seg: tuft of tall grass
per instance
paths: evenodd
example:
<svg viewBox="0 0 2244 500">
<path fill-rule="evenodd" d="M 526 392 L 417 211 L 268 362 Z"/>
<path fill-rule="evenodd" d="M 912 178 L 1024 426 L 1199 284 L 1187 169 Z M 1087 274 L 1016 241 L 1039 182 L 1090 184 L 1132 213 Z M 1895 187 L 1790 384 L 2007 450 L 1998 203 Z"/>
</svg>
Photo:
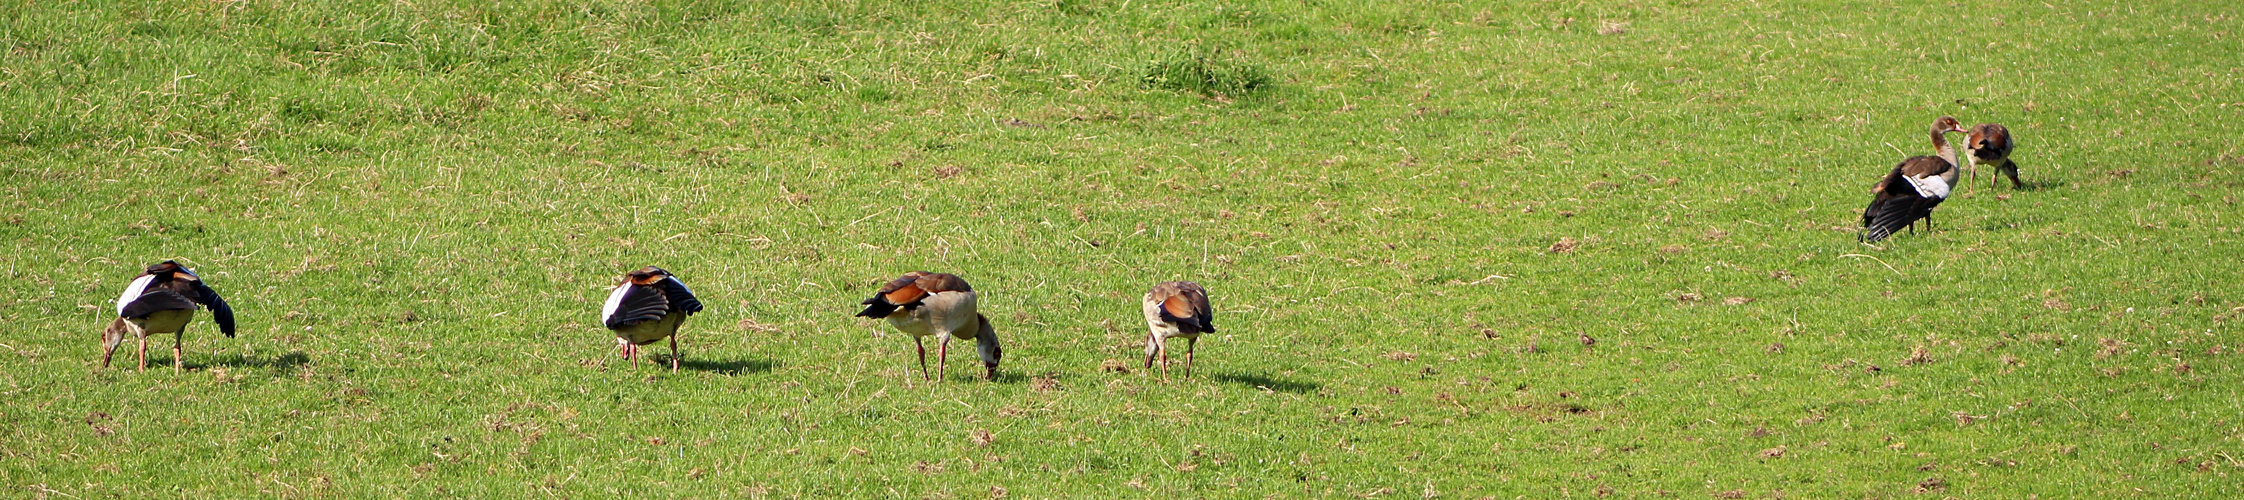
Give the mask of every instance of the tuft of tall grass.
<svg viewBox="0 0 2244 500">
<path fill-rule="evenodd" d="M 1269 72 L 1260 66 L 1223 57 L 1220 52 L 1195 52 L 1178 53 L 1154 60 L 1145 67 L 1141 77 L 1143 84 L 1150 88 L 1199 94 L 1210 97 L 1239 97 L 1270 87 L 1274 81 Z"/>
</svg>

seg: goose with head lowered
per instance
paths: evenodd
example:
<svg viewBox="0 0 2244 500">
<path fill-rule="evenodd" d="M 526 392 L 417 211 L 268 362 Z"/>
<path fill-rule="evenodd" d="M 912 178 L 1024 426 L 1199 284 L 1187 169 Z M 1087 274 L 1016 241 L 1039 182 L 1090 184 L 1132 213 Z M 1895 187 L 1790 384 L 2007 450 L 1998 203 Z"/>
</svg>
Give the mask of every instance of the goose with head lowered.
<svg viewBox="0 0 2244 500">
<path fill-rule="evenodd" d="M 145 268 L 143 273 L 133 280 L 119 297 L 116 304 L 117 316 L 103 332 L 103 367 L 109 366 L 114 352 L 128 336 L 137 337 L 139 345 L 139 371 L 146 371 L 148 336 L 170 332 L 175 335 L 174 355 L 173 360 L 175 373 L 183 368 L 183 332 L 198 308 L 210 308 L 212 318 L 227 337 L 234 337 L 236 330 L 234 314 L 229 305 L 193 271 L 171 259 Z"/>
<path fill-rule="evenodd" d="M 1185 376 L 1190 378 L 1193 355 L 1197 340 L 1202 334 L 1216 332 L 1212 322 L 1212 311 L 1206 290 L 1197 283 L 1186 281 L 1173 281 L 1156 284 L 1142 299 L 1141 308 L 1150 330 L 1146 351 L 1145 367 L 1150 370 L 1158 354 L 1164 381 L 1168 378 L 1168 340 L 1175 338 L 1187 339 Z"/>
<path fill-rule="evenodd" d="M 1955 152 L 1945 139 L 1945 134 L 1952 132 L 1965 132 L 1955 118 L 1944 116 L 1935 121 L 1928 132 L 1939 156 L 1918 156 L 1907 158 L 1891 169 L 1874 190 L 1874 198 L 1865 210 L 1863 217 L 1864 232 L 1858 237 L 1864 242 L 1875 243 L 1906 227 L 1912 228 L 1917 221 L 1926 220 L 1930 230 L 1929 218 L 1934 208 L 1948 197 L 1957 179 L 1958 170 Z"/>
<path fill-rule="evenodd" d="M 2004 125 L 1993 123 L 1982 123 L 1971 128 L 1967 134 L 1966 146 L 1972 163 L 1971 175 L 1975 184 L 1977 165 L 1988 165 L 1996 168 L 1998 174 L 2009 177 L 2015 190 L 2024 187 L 2018 176 L 2018 167 L 2010 158 L 2014 145 L 2010 132 Z M 1998 179 L 1990 175 L 1990 189 L 1999 185 Z"/>
<path fill-rule="evenodd" d="M 636 368 L 641 357 L 640 347 L 669 338 L 672 352 L 670 363 L 673 372 L 677 371 L 680 363 L 676 335 L 685 318 L 704 309 L 693 292 L 670 272 L 653 265 L 626 273 L 603 304 L 602 319 L 605 326 L 615 332 L 620 356 L 631 359 Z"/>
<path fill-rule="evenodd" d="M 975 341 L 977 352 L 987 370 L 988 379 L 995 380 L 1003 349 L 988 319 L 977 311 L 978 294 L 961 278 L 950 274 L 913 271 L 889 282 L 871 297 L 860 303 L 866 307 L 855 316 L 870 318 L 885 318 L 891 325 L 914 338 L 924 379 L 940 381 L 947 370 L 947 346 L 953 338 Z M 937 371 L 929 375 L 925 358 L 924 336 L 940 336 Z"/>
</svg>

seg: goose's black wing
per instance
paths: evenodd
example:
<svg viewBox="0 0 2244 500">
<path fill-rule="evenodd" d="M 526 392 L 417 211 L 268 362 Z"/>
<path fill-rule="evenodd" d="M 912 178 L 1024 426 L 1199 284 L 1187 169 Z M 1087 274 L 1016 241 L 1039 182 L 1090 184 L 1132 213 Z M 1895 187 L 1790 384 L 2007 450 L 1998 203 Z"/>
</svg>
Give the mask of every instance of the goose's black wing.
<svg viewBox="0 0 2244 500">
<path fill-rule="evenodd" d="M 192 293 L 191 299 L 210 309 L 214 320 L 226 336 L 230 338 L 235 336 L 236 328 L 234 314 L 230 307 L 218 293 L 199 280 L 189 281 Z"/>
<path fill-rule="evenodd" d="M 142 319 L 158 312 L 172 310 L 193 310 L 197 308 L 196 302 L 187 296 L 168 288 L 150 287 L 152 288 L 127 304 L 118 316 L 129 319 Z"/>
<path fill-rule="evenodd" d="M 1930 206 L 1938 204 L 1939 200 L 1921 197 L 1912 190 L 1898 196 L 1894 196 L 1884 200 L 1878 211 L 1876 218 L 1869 224 L 1863 240 L 1874 243 L 1890 236 L 1895 232 L 1921 219 L 1930 212 Z"/>
<path fill-rule="evenodd" d="M 1954 167 L 1944 159 L 1927 156 L 1907 158 L 1888 174 L 1864 215 L 1864 232 L 1862 239 L 1866 242 L 1877 242 L 1929 215 L 1932 209 L 1945 200 L 1945 175 Z M 1930 185 L 1934 196 L 1926 196 L 1911 179 L 1913 177 Z"/>
<path fill-rule="evenodd" d="M 1868 219 L 1864 241 L 1873 243 L 1888 237 L 1895 232 L 1929 216 L 1933 209 L 1943 202 L 1944 198 L 1922 196 L 1907 180 L 1896 177 L 1866 214 Z"/>
<path fill-rule="evenodd" d="M 689 288 L 675 277 L 668 277 L 656 284 L 674 309 L 682 311 L 689 315 L 703 310 L 703 305 Z"/>
<path fill-rule="evenodd" d="M 653 286 L 627 284 L 622 286 L 628 287 L 614 311 L 604 319 L 605 326 L 611 329 L 623 329 L 643 322 L 658 320 L 668 313 L 671 303 L 661 290 Z"/>
</svg>

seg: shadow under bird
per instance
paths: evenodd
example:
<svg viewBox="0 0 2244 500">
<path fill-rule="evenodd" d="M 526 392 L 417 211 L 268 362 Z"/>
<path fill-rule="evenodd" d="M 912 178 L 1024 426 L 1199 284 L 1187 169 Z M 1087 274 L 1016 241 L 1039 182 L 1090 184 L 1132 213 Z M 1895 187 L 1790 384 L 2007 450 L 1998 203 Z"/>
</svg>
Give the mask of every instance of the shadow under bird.
<svg viewBox="0 0 2244 500">
<path fill-rule="evenodd" d="M 939 381 L 947 371 L 947 347 L 952 338 L 974 341 L 979 355 L 987 370 L 988 379 L 995 380 L 1003 349 L 991 324 L 977 309 L 978 296 L 963 278 L 949 274 L 914 271 L 892 281 L 884 286 L 873 296 L 860 303 L 866 307 L 854 316 L 870 318 L 884 318 L 897 329 L 914 337 L 924 378 Z M 938 354 L 938 368 L 931 376 L 928 372 L 923 338 L 930 335 L 941 336 Z"/>
<path fill-rule="evenodd" d="M 673 373 L 678 370 L 680 362 L 677 345 L 676 334 L 686 317 L 703 310 L 703 306 L 688 288 L 670 272 L 652 265 L 626 274 L 603 304 L 602 317 L 604 325 L 616 333 L 620 357 L 632 359 L 634 367 L 638 366 L 641 356 L 639 347 L 669 338 L 672 352 L 670 363 Z"/>
<path fill-rule="evenodd" d="M 1144 297 L 1141 306 L 1150 331 L 1147 343 L 1145 367 L 1150 370 L 1158 354 L 1164 381 L 1168 378 L 1168 340 L 1175 338 L 1187 339 L 1185 376 L 1190 378 L 1193 356 L 1197 339 L 1203 334 L 1217 331 L 1212 323 L 1212 312 L 1207 293 L 1198 283 L 1186 281 L 1173 281 L 1156 284 Z"/>
<path fill-rule="evenodd" d="M 2006 176 L 2012 181 L 2014 190 L 2023 187 L 2018 175 L 2018 166 L 2009 158 L 2014 146 L 2010 132 L 2002 125 L 1994 123 L 1984 123 L 1972 127 L 1967 134 L 1966 147 L 1971 157 L 1971 178 L 1975 184 L 1977 165 L 1987 165 L 1995 167 L 2000 175 Z M 1998 179 L 1991 174 L 1990 179 L 1990 189 L 1999 186 Z"/>
<path fill-rule="evenodd" d="M 117 316 L 103 332 L 103 367 L 109 367 L 114 352 L 129 335 L 137 338 L 139 345 L 139 371 L 146 371 L 148 336 L 165 333 L 174 333 L 174 372 L 183 368 L 183 333 L 198 308 L 208 307 L 221 331 L 229 338 L 235 337 L 236 327 L 233 311 L 217 292 L 202 282 L 198 275 L 175 261 L 167 260 L 147 267 L 142 274 L 132 281 L 119 297 L 117 304 Z"/>
<path fill-rule="evenodd" d="M 1875 243 L 1906 227 L 1913 229 L 1917 220 L 1926 220 L 1929 231 L 1931 211 L 1949 196 L 1958 176 L 1958 165 L 1955 151 L 1946 141 L 1945 134 L 1951 132 L 1964 133 L 1959 121 L 1944 115 L 1935 121 L 1928 132 L 1939 156 L 1916 156 L 1905 159 L 1894 167 L 1873 190 L 1874 199 L 1864 211 L 1863 222 L 1865 231 L 1860 237 L 1861 241 Z"/>
</svg>

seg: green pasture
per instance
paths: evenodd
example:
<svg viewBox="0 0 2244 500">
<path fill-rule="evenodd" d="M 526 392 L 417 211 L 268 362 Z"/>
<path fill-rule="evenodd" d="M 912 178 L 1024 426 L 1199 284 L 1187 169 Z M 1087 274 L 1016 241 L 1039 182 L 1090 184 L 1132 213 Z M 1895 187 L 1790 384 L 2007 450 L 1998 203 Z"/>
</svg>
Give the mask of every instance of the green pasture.
<svg viewBox="0 0 2244 500">
<path fill-rule="evenodd" d="M 930 1 L 14 1 L 0 7 L 0 494 L 3 498 L 455 497 L 910 498 L 2224 498 L 2244 492 L 2244 107 L 2244 20 L 2229 2 L 1404 2 L 1094 0 Z M 1905 156 L 1931 153 L 1924 131 L 1940 115 L 2010 127 L 2027 188 L 1978 184 L 1939 207 L 1935 226 L 1866 246 L 1854 238 L 1872 183 Z M 983 382 L 967 348 L 942 383 L 919 381 L 910 338 L 851 313 L 880 283 L 912 269 L 957 273 L 971 282 L 1007 347 L 1000 379 Z M 160 338 L 146 373 L 100 365 L 98 336 L 124 283 L 163 258 L 189 263 L 236 307 L 241 335 L 225 339 L 205 320 L 189 328 L 182 374 Z M 597 308 L 621 273 L 647 264 L 675 271 L 710 307 L 685 324 L 679 374 L 618 360 Z M 1196 280 L 1211 290 L 1219 333 L 1201 340 L 1194 375 L 1165 382 L 1141 369 L 1140 294 L 1158 280 Z"/>
</svg>

